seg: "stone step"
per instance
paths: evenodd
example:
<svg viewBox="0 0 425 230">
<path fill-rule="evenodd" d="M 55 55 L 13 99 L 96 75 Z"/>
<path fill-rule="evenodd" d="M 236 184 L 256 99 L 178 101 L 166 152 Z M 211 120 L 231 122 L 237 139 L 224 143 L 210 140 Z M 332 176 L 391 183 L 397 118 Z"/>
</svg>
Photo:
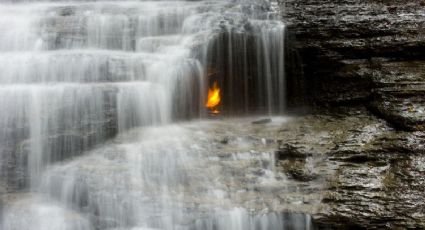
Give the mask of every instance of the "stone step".
<svg viewBox="0 0 425 230">
<path fill-rule="evenodd" d="M 166 77 L 171 77 L 165 69 L 175 68 L 183 70 L 176 78 L 191 74 L 198 71 L 199 67 L 199 63 L 194 59 L 188 58 L 186 50 L 182 47 L 182 52 L 170 55 L 165 50 L 163 54 L 155 53 L 138 53 L 103 50 L 61 50 L 50 52 L 14 52 L 0 53 L 0 84 L 50 83 L 65 82 L 108 82 L 131 81 L 171 81 Z"/>
<path fill-rule="evenodd" d="M 167 35 L 176 35 L 185 32 L 193 33 L 206 28 L 211 29 L 210 24 L 218 17 L 218 13 L 205 13 L 209 11 L 216 11 L 217 7 L 225 3 L 220 1 L 207 4 L 197 2 L 183 3 L 178 1 L 168 2 L 143 1 L 139 2 L 125 1 L 102 3 L 96 2 L 82 3 L 76 2 L 56 3 L 38 3 L 23 5 L 0 4 L 0 30 L 2 34 L 0 41 L 0 51 L 21 50 L 33 50 L 83 48 L 94 48 L 133 50 L 137 47 L 138 38 Z M 198 26 L 200 20 L 206 22 L 202 28 Z"/>
</svg>

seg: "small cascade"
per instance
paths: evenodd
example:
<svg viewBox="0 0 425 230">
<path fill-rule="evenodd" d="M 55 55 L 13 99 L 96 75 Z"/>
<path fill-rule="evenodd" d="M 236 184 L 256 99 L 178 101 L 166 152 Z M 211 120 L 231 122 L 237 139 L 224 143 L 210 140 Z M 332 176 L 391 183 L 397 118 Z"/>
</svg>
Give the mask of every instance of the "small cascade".
<svg viewBox="0 0 425 230">
<path fill-rule="evenodd" d="M 231 113 L 244 114 L 256 112 L 257 113 L 280 114 L 285 113 L 286 102 L 285 66 L 281 63 L 285 63 L 285 25 L 280 21 L 279 14 L 273 10 L 272 5 L 266 5 L 258 3 L 260 1 L 242 1 L 239 6 L 223 14 L 224 20 L 219 22 L 222 32 L 215 35 L 208 43 L 204 52 L 203 58 L 205 65 L 209 71 L 207 75 L 214 80 L 219 82 L 223 89 L 223 109 Z M 265 6 L 270 7 L 265 10 Z"/>
<path fill-rule="evenodd" d="M 199 99 L 203 81 L 201 63 L 191 56 L 191 44 L 196 34 L 184 34 L 186 18 L 203 11 L 198 3 L 166 2 L 96 2 L 88 3 L 74 2 L 59 3 L 38 2 L 21 4 L 1 4 L 0 11 L 6 22 L 0 24 L 0 30 L 4 32 L 0 45 L 0 118 L 1 130 L 0 140 L 4 147 L 0 151 L 0 156 L 12 165 L 1 165 L 0 171 L 14 174 L 15 187 L 19 188 L 26 187 L 34 178 L 36 181 L 47 164 L 75 156 L 118 133 L 135 127 L 168 123 L 173 120 L 199 116 L 202 105 Z M 13 172 L 7 168 L 17 165 L 25 165 L 19 171 Z"/>
<path fill-rule="evenodd" d="M 275 203 L 273 190 L 291 194 L 291 187 L 284 183 L 285 174 L 273 172 L 274 153 L 266 149 L 259 151 L 248 151 L 260 143 L 255 140 L 233 134 L 225 145 L 213 139 L 218 138 L 226 138 L 225 134 L 214 136 L 210 134 L 237 129 L 244 130 L 233 121 L 206 121 L 135 129 L 119 136 L 114 140 L 75 159 L 56 164 L 45 171 L 36 194 L 28 195 L 24 198 L 7 206 L 4 227 L 8 229 L 22 229 L 47 229 L 51 224 L 44 220 L 54 216 L 59 229 L 141 229 L 236 230 L 313 229 L 310 217 L 302 214 L 264 211 L 274 206 L 278 210 L 285 207 Z M 232 152 L 236 147 L 239 152 Z"/>
<path fill-rule="evenodd" d="M 1 203 L 5 206 L 0 219 L 0 228 L 7 230 L 30 230 L 58 229 L 71 230 L 102 229 L 260 229 L 312 229 L 310 217 L 302 214 L 287 213 L 282 209 L 273 209 L 268 201 L 253 205 L 248 205 L 253 199 L 263 200 L 265 194 L 249 188 L 255 183 L 281 176 L 274 173 L 272 167 L 274 157 L 271 150 L 251 154 L 247 149 L 245 158 L 235 153 L 230 154 L 232 161 L 217 159 L 219 148 L 215 145 L 213 124 L 198 121 L 180 124 L 184 120 L 209 118 L 205 104 L 209 87 L 215 81 L 223 93 L 220 108 L 226 115 L 249 114 L 253 112 L 265 114 L 282 114 L 285 110 L 286 93 L 284 62 L 284 45 L 285 28 L 272 4 L 265 0 L 235 1 L 216 0 L 194 1 L 40 1 L 0 2 L 0 134 L 0 188 Z M 249 166 L 250 170 L 263 170 L 269 176 L 257 176 L 258 180 L 243 184 L 249 179 L 231 171 L 253 176 L 251 172 L 231 164 L 244 164 L 246 160 L 266 162 L 264 166 Z M 237 196 L 242 190 L 249 195 L 241 200 Z M 233 181 L 220 180 L 227 177 Z"/>
</svg>

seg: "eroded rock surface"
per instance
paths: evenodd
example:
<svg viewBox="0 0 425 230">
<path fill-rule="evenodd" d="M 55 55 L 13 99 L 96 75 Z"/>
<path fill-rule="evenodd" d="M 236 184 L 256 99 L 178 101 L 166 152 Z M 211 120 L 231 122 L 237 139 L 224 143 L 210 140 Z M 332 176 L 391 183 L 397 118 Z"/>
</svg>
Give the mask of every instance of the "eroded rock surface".
<svg viewBox="0 0 425 230">
<path fill-rule="evenodd" d="M 315 115 L 297 118 L 281 131 L 281 139 L 280 146 L 277 152 L 278 160 L 277 164 L 292 179 L 302 181 L 321 181 L 323 185 L 320 208 L 313 214 L 318 224 L 321 229 L 420 229 L 425 228 L 425 199 L 423 195 L 425 191 L 425 134 L 421 132 L 409 132 L 397 131 L 389 126 L 384 120 L 378 119 L 363 109 L 345 109 L 338 111 L 332 111 L 327 114 Z"/>
<path fill-rule="evenodd" d="M 292 78 L 302 79 L 295 85 L 302 94 L 306 95 L 306 104 L 318 107 L 320 111 L 327 107 L 348 106 L 352 109 L 343 108 L 335 111 L 326 111 L 324 115 L 313 115 L 297 119 L 292 128 L 286 128 L 284 133 L 288 133 L 277 152 L 281 155 L 278 164 L 282 166 L 282 170 L 293 179 L 314 181 L 322 179 L 326 181 L 322 201 L 323 209 L 315 214 L 320 227 L 326 229 L 425 229 L 424 135 L 425 125 L 425 71 L 424 67 L 425 59 L 423 55 L 425 48 L 425 2 L 413 0 L 402 1 L 396 0 L 382 1 L 346 0 L 340 1 L 318 0 L 279 1 L 283 14 L 283 20 L 287 23 L 291 46 L 289 54 L 297 58 L 290 64 L 299 66 L 290 68 Z M 322 170 L 317 178 L 308 178 L 311 165 L 307 167 L 305 162 L 323 162 L 313 165 L 316 172 L 322 168 L 318 166 L 325 164 L 329 170 Z M 304 156 L 305 158 L 288 158 L 289 155 Z M 359 105 L 367 109 L 356 109 Z M 297 82 L 289 78 L 290 83 Z"/>
<path fill-rule="evenodd" d="M 284 1 L 280 0 L 284 21 L 288 22 L 288 29 L 293 45 L 293 52 L 299 53 L 301 68 L 294 71 L 303 73 L 303 83 L 298 85 L 307 96 L 307 101 L 314 105 L 359 104 L 369 106 L 372 111 L 384 118 L 400 129 L 409 130 L 424 130 L 424 105 L 425 80 L 423 68 L 425 45 L 425 2 L 414 0 L 401 1 L 397 0 L 383 1 L 346 0 L 340 1 L 318 0 L 308 0 Z M 300 77 L 298 73 L 293 73 L 295 77 Z"/>
</svg>

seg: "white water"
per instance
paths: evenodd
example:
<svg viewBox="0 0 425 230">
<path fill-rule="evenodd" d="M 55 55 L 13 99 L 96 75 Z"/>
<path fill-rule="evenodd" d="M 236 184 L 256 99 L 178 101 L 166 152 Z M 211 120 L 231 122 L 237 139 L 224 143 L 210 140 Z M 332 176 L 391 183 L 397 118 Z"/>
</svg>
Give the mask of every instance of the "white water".
<svg viewBox="0 0 425 230">
<path fill-rule="evenodd" d="M 248 135 L 259 128 L 249 123 L 252 119 L 195 122 L 135 129 L 122 135 L 100 147 L 88 152 L 84 156 L 50 166 L 44 173 L 36 193 L 20 195 L 18 199 L 12 197 L 6 206 L 3 227 L 7 229 L 33 230 L 54 229 L 156 229 L 242 230 L 251 229 L 265 230 L 274 229 L 312 229 L 309 217 L 299 214 L 284 214 L 279 212 L 283 207 L 275 196 L 289 191 L 283 174 L 274 171 L 274 162 L 273 145 L 269 145 L 260 139 Z M 275 122 L 269 126 L 275 126 L 287 121 L 275 118 Z M 223 139 L 229 140 L 224 144 Z"/>
<path fill-rule="evenodd" d="M 306 227 L 305 216 L 287 217 L 274 213 L 257 214 L 262 208 L 253 208 L 254 212 L 249 211 L 237 198 L 238 191 L 247 186 L 220 181 L 221 177 L 233 177 L 219 172 L 215 165 L 225 172 L 227 168 L 211 162 L 218 150 L 211 142 L 215 132 L 204 132 L 211 124 L 197 124 L 203 128 L 195 128 L 191 125 L 174 125 L 175 120 L 205 117 L 206 112 L 203 106 L 209 81 L 207 72 L 220 56 L 211 54 L 211 47 L 221 47 L 227 43 L 225 55 L 229 57 L 225 64 L 214 67 L 222 74 L 221 83 L 227 90 L 224 98 L 237 98 L 244 102 L 240 104 L 228 99 L 227 110 L 239 107 L 248 108 L 252 105 L 263 108 L 263 112 L 283 111 L 285 98 L 284 91 L 283 48 L 284 24 L 272 19 L 274 14 L 250 2 L 215 1 L 72 1 L 0 3 L 0 170 L 0 186 L 5 186 L 9 197 L 19 191 L 26 194 L 6 199 L 0 226 L 6 230 L 83 229 L 281 229 L 290 225 L 281 222 L 299 220 L 303 224 L 295 224 L 300 228 Z M 252 74 L 247 67 L 255 62 L 257 79 L 253 81 L 243 76 L 235 77 L 241 73 Z M 264 155 L 248 155 L 253 159 L 264 157 L 267 162 L 274 159 L 269 152 Z M 259 86 L 253 99 L 247 99 L 253 84 Z M 248 43 L 249 38 L 234 39 L 241 34 L 252 36 L 254 42 Z M 117 134 L 118 138 L 104 145 L 99 145 Z M 223 41 L 217 40 L 223 32 L 230 35 Z M 248 55 L 248 50 L 255 50 L 256 59 Z M 236 63 L 234 59 L 244 59 L 244 63 Z M 242 58 L 238 56 L 238 50 L 243 50 Z M 137 126 L 142 128 L 126 133 Z M 245 31 L 246 25 L 251 25 L 250 30 Z"/>
</svg>

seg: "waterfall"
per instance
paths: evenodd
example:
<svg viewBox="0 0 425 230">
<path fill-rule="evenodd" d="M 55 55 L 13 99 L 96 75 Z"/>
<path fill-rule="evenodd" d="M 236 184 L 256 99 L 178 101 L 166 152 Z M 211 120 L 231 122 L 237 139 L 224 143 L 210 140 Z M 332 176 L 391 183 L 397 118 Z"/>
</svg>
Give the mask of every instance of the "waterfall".
<svg viewBox="0 0 425 230">
<path fill-rule="evenodd" d="M 173 123 L 208 116 L 204 106 L 208 86 L 214 81 L 218 81 L 223 90 L 223 110 L 229 114 L 260 112 L 268 114 L 281 113 L 285 110 L 284 27 L 268 1 L 227 1 L 223 0 L 189 1 L 76 1 L 25 1 L 0 3 L 0 136 L 0 183 L 6 197 L 18 192 L 23 193 L 17 201 L 3 200 L 5 209 L 0 220 L 0 227 L 7 230 L 24 229 L 270 229 L 289 227 L 284 218 L 303 222 L 295 226 L 309 226 L 307 216 L 284 217 L 276 213 L 254 215 L 230 201 L 198 207 L 192 205 L 217 191 L 225 190 L 222 183 L 214 182 L 207 172 L 191 175 L 191 170 L 198 170 L 212 158 L 208 135 L 190 125 L 177 125 Z"/>
</svg>

